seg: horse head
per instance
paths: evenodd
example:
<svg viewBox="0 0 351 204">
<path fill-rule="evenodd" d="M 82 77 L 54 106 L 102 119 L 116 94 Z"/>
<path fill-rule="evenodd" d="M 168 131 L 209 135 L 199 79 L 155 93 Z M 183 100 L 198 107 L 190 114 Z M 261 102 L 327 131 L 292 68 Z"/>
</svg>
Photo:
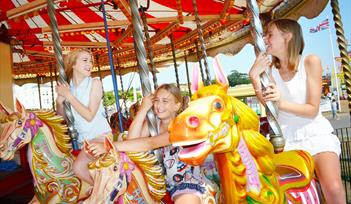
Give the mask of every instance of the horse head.
<svg viewBox="0 0 351 204">
<path fill-rule="evenodd" d="M 18 112 L 14 112 L 6 107 L 0 102 L 0 126 L 1 124 L 0 133 L 1 133 L 0 140 L 0 158 L 6 160 L 10 160 L 13 158 L 16 151 L 25 145 L 30 142 L 33 136 L 37 131 L 38 127 L 42 126 L 41 120 L 38 120 L 36 116 L 32 114 L 27 116 L 25 109 L 20 102 L 16 99 L 16 106 Z"/>
<path fill-rule="evenodd" d="M 112 202 L 118 199 L 123 199 L 124 202 L 129 203 L 160 203 L 166 192 L 165 179 L 163 174 L 163 170 L 155 155 L 147 152 L 130 152 L 126 153 L 117 151 L 109 138 L 105 138 L 105 145 L 106 153 L 102 155 L 95 161 L 89 164 L 90 174 L 94 181 L 94 186 L 90 197 L 84 202 L 89 203 L 101 203 L 101 201 Z M 123 197 L 119 197 L 123 194 Z"/>
<path fill-rule="evenodd" d="M 240 136 L 238 129 L 246 129 L 251 128 L 259 130 L 259 120 L 255 113 L 242 102 L 235 98 L 227 95 L 227 91 L 229 84 L 217 58 L 214 59 L 214 67 L 216 75 L 216 84 L 204 86 L 200 77 L 198 69 L 193 69 L 192 82 L 192 90 L 195 92 L 187 109 L 177 116 L 175 120 L 169 125 L 170 136 L 170 140 L 173 145 L 183 146 L 182 150 L 179 154 L 180 160 L 194 165 L 198 165 L 202 163 L 209 153 L 221 153 L 235 150 L 239 142 Z"/>
<path fill-rule="evenodd" d="M 105 141 L 105 145 L 106 153 L 102 155 L 97 159 L 89 164 L 89 172 L 94 181 L 93 191 L 92 189 L 91 196 L 84 202 L 89 203 L 101 203 L 101 201 L 106 201 L 113 202 L 121 195 L 126 191 L 127 185 L 127 181 L 131 176 L 131 172 L 134 170 L 135 166 L 124 153 L 118 152 L 108 137 L 106 137 Z M 85 145 L 89 144 L 85 141 Z"/>
<path fill-rule="evenodd" d="M 284 203 L 288 200 L 296 204 L 299 196 L 295 196 L 294 190 L 303 192 L 311 187 L 310 183 L 313 177 L 313 161 L 311 156 L 302 151 L 283 152 L 275 156 L 272 145 L 259 131 L 259 119 L 256 113 L 244 103 L 233 97 L 227 95 L 228 82 L 217 59 L 215 59 L 216 84 L 204 87 L 199 76 L 198 69 L 194 69 L 192 87 L 195 92 L 187 109 L 177 116 L 169 126 L 170 140 L 173 145 L 184 147 L 179 153 L 180 160 L 193 165 L 200 165 L 210 153 L 214 153 L 221 184 L 224 199 L 224 203 L 241 203 L 245 202 L 254 203 Z"/>
</svg>

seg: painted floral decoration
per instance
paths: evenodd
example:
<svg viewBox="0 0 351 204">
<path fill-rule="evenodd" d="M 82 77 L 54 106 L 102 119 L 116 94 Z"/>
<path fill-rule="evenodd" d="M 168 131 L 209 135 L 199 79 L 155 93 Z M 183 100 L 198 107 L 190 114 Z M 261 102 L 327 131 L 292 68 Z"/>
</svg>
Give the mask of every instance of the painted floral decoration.
<svg viewBox="0 0 351 204">
<path fill-rule="evenodd" d="M 128 182 L 132 181 L 131 180 L 131 174 L 134 169 L 135 169 L 135 165 L 124 152 L 121 152 L 120 155 L 121 160 L 120 163 L 120 172 L 122 175 L 126 175 Z"/>
<path fill-rule="evenodd" d="M 30 112 L 29 115 L 29 119 L 26 120 L 24 127 L 24 129 L 30 129 L 32 137 L 33 137 L 37 134 L 39 127 L 42 127 L 43 125 L 42 121 L 39 119 L 38 118 L 33 112 Z"/>
</svg>

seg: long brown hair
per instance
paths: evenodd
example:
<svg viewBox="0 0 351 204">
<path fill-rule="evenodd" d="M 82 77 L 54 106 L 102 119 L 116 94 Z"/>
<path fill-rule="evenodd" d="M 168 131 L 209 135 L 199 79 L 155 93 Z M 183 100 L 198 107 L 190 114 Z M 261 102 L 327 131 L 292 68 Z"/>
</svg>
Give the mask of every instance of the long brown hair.
<svg viewBox="0 0 351 204">
<path fill-rule="evenodd" d="M 276 26 L 278 30 L 284 33 L 290 33 L 293 35 L 288 43 L 288 69 L 294 71 L 296 71 L 300 56 L 302 54 L 304 47 L 304 41 L 301 27 L 297 21 L 289 19 L 278 19 L 271 21 L 267 26 L 267 28 L 271 27 L 272 25 Z M 272 59 L 272 63 L 278 70 L 281 66 L 280 62 L 278 58 L 273 56 Z"/>
<path fill-rule="evenodd" d="M 180 110 L 179 108 L 178 113 L 182 112 L 184 110 L 188 107 L 189 98 L 185 96 L 185 97 L 182 96 L 179 88 L 173 84 L 163 84 L 157 88 L 155 92 L 155 95 L 159 90 L 163 89 L 171 93 L 175 98 L 177 103 L 181 103 Z"/>
<path fill-rule="evenodd" d="M 79 49 L 72 51 L 65 56 L 64 59 L 64 68 L 67 78 L 67 79 L 69 83 L 73 76 L 73 66 L 75 65 L 79 54 L 83 52 L 89 53 L 91 55 L 91 59 L 94 63 L 94 59 L 91 51 L 83 48 L 84 49 Z"/>
</svg>

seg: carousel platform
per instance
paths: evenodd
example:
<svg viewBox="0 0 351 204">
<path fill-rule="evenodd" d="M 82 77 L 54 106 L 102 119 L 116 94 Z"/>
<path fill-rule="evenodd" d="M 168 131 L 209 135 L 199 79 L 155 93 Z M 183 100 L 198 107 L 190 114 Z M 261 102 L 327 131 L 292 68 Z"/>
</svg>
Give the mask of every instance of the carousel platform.
<svg viewBox="0 0 351 204">
<path fill-rule="evenodd" d="M 9 171 L 4 170 L 0 171 L 0 203 L 13 204 L 22 204 L 27 203 L 33 198 L 34 194 L 32 182 L 32 177 L 29 168 L 17 168 L 17 169 Z"/>
</svg>

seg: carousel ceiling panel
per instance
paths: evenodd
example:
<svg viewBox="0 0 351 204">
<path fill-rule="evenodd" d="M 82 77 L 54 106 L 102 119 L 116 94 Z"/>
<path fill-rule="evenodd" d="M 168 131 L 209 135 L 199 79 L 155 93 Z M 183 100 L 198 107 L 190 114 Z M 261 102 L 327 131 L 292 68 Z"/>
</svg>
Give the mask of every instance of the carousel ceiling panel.
<svg viewBox="0 0 351 204">
<path fill-rule="evenodd" d="M 47 0 L 1 0 L 0 7 L 0 20 L 4 33 L 8 33 L 7 37 L 1 37 L 2 42 L 8 40 L 13 46 L 13 57 L 14 63 L 13 70 L 15 79 L 28 78 L 34 77 L 38 74 L 49 76 L 49 71 L 55 62 L 50 24 L 47 7 Z M 157 66 L 163 66 L 172 60 L 170 35 L 173 35 L 176 51 L 176 57 L 181 58 L 187 51 L 190 60 L 195 60 L 195 45 L 198 35 L 192 0 L 138 0 L 138 6 L 144 7 L 148 30 L 155 62 Z M 106 35 L 103 20 L 101 0 L 54 0 L 57 20 L 62 49 L 64 54 L 73 49 L 84 47 L 91 49 L 93 53 L 99 56 L 98 64 L 102 70 L 109 70 L 106 43 Z M 210 56 L 220 52 L 231 53 L 235 52 L 244 44 L 250 41 L 248 34 L 249 22 L 246 10 L 246 0 L 197 0 L 198 11 L 206 46 Z M 104 0 L 108 27 L 108 35 L 111 42 L 114 58 L 122 68 L 121 74 L 134 70 L 136 65 L 132 34 L 131 13 L 128 0 Z M 274 16 L 272 12 L 279 13 L 279 16 L 312 16 L 320 13 L 326 4 L 327 0 L 298 0 L 258 0 L 261 13 L 271 13 L 267 16 Z M 305 9 L 313 3 L 319 5 L 310 10 Z"/>
</svg>

